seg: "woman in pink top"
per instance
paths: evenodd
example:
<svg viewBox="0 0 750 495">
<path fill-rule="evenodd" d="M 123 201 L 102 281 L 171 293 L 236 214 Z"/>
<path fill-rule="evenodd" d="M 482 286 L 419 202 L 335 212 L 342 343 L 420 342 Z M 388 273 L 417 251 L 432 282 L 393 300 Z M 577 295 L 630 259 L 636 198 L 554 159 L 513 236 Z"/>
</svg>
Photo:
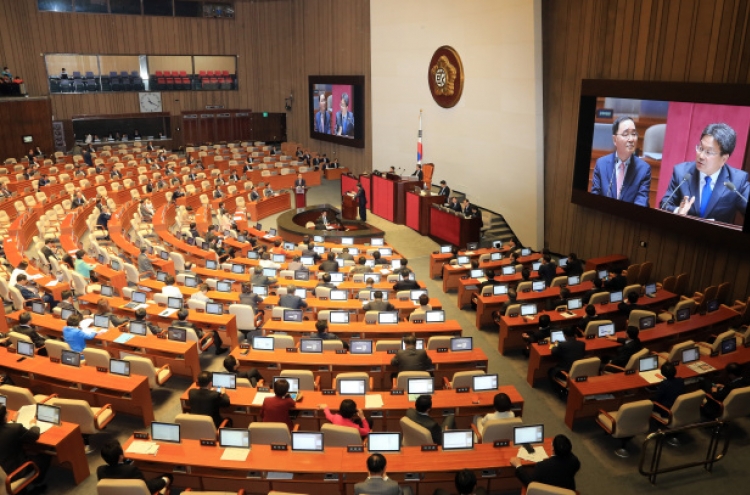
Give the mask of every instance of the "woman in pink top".
<svg viewBox="0 0 750 495">
<path fill-rule="evenodd" d="M 333 415 L 326 404 L 320 404 L 319 408 L 323 409 L 327 420 L 336 425 L 357 428 L 361 436 L 364 437 L 370 433 L 370 427 L 362 411 L 357 409 L 356 403 L 350 399 L 345 399 L 341 402 L 338 414 Z"/>
</svg>

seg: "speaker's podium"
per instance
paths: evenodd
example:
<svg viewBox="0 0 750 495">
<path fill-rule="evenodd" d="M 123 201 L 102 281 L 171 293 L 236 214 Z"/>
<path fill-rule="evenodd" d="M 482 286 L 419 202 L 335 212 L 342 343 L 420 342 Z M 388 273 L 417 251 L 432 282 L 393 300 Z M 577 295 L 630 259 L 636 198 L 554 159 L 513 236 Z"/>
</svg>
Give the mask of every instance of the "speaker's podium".
<svg viewBox="0 0 750 495">
<path fill-rule="evenodd" d="M 372 213 L 396 224 L 404 224 L 406 220 L 406 192 L 412 190 L 422 187 L 422 182 L 392 174 L 387 174 L 384 176 L 372 176 L 372 198 L 371 209 Z"/>
<path fill-rule="evenodd" d="M 356 220 L 358 207 L 358 201 L 356 197 L 348 193 L 342 195 L 342 218 L 348 220 Z"/>
<path fill-rule="evenodd" d="M 307 187 L 301 186 L 295 186 L 295 206 L 297 209 L 306 207 L 306 201 Z"/>
<path fill-rule="evenodd" d="M 481 235 L 481 230 L 482 222 L 481 218 L 475 217 L 465 217 L 463 214 L 452 211 L 437 205 L 432 205 L 430 209 L 430 236 L 447 243 L 464 249 L 469 242 L 479 242 Z"/>
</svg>

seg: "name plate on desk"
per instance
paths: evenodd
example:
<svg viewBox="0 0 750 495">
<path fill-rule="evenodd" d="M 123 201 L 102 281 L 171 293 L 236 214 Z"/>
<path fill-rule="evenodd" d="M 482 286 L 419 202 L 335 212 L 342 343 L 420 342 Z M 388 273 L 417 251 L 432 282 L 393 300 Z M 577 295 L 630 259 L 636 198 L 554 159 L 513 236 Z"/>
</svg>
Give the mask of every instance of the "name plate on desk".
<svg viewBox="0 0 750 495">
<path fill-rule="evenodd" d="M 287 451 L 288 449 L 288 445 L 284 444 L 271 444 L 271 447 L 272 451 Z"/>
<path fill-rule="evenodd" d="M 388 349 L 387 352 L 387 354 L 397 354 L 398 350 L 399 349 Z"/>
<path fill-rule="evenodd" d="M 250 347 L 251 346 L 247 343 L 243 343 L 238 346 L 242 349 L 249 349 Z"/>
<path fill-rule="evenodd" d="M 410 322 L 416 324 L 420 324 L 424 323 L 423 320 L 419 319 L 415 319 Z"/>
<path fill-rule="evenodd" d="M 438 450 L 438 445 L 434 444 L 429 444 L 427 445 L 422 445 L 421 447 L 421 451 L 424 452 L 437 452 Z"/>
<path fill-rule="evenodd" d="M 633 369 L 629 370 L 626 370 L 625 373 L 626 376 L 635 374 L 637 370 Z"/>
<path fill-rule="evenodd" d="M 347 350 L 345 349 L 336 349 L 335 352 L 337 354 L 347 354 Z"/>
<path fill-rule="evenodd" d="M 295 353 L 299 350 L 297 348 L 291 347 L 287 347 L 286 350 L 287 353 Z"/>
<path fill-rule="evenodd" d="M 440 353 L 446 353 L 448 352 L 448 348 L 446 347 L 439 347 L 441 348 L 437 348 L 437 352 Z"/>
<path fill-rule="evenodd" d="M 97 366 L 96 369 L 99 372 L 107 373 L 109 371 L 107 367 L 103 367 Z"/>
<path fill-rule="evenodd" d="M 580 376 L 575 378 L 575 382 L 579 383 L 580 382 L 585 382 L 588 380 L 588 376 Z"/>
<path fill-rule="evenodd" d="M 134 439 L 147 440 L 149 439 L 149 433 L 145 432 L 134 432 Z"/>
<path fill-rule="evenodd" d="M 467 393 L 470 391 L 470 387 L 458 387 L 455 389 L 456 393 Z"/>
<path fill-rule="evenodd" d="M 263 392 L 265 393 L 270 392 L 270 388 L 268 387 L 258 387 L 257 390 L 257 392 Z"/>
<path fill-rule="evenodd" d="M 120 332 L 125 333 L 123 332 L 128 332 L 128 328 L 124 325 L 117 327 Z"/>
<path fill-rule="evenodd" d="M 510 440 L 506 439 L 501 439 L 503 440 L 496 440 L 492 443 L 494 448 L 498 448 L 509 447 L 510 445 Z"/>
<path fill-rule="evenodd" d="M 60 359 L 59 358 L 51 357 L 49 359 L 51 363 L 60 363 Z"/>
<path fill-rule="evenodd" d="M 167 333 L 165 332 L 161 332 L 163 333 L 156 334 L 157 338 L 162 339 L 167 339 Z"/>
<path fill-rule="evenodd" d="M 596 336 L 595 334 L 588 334 L 587 336 L 586 334 L 586 339 L 588 340 L 592 340 L 597 337 Z"/>
<path fill-rule="evenodd" d="M 328 299 L 328 297 L 322 296 L 318 298 L 321 301 L 327 301 Z"/>
<path fill-rule="evenodd" d="M 281 321 L 281 317 L 272 317 L 272 319 L 271 317 L 272 321 Z"/>
<path fill-rule="evenodd" d="M 216 440 L 210 439 L 200 439 L 200 442 L 201 446 L 216 446 Z"/>
<path fill-rule="evenodd" d="M 392 389 L 390 392 L 392 396 L 399 395 L 404 395 L 404 390 L 402 389 Z"/>
<path fill-rule="evenodd" d="M 336 395 L 336 390 L 334 389 L 323 389 L 322 391 L 322 395 Z"/>
<path fill-rule="evenodd" d="M 364 446 L 362 445 L 351 445 L 347 446 L 347 452 L 350 453 L 363 453 L 364 451 Z"/>
</svg>

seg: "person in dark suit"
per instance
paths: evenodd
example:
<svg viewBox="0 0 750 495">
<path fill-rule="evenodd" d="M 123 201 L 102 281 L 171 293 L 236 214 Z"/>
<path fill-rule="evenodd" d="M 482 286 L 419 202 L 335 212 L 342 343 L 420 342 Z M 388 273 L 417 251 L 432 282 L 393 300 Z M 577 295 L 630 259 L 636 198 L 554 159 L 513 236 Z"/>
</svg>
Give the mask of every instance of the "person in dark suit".
<svg viewBox="0 0 750 495">
<path fill-rule="evenodd" d="M 685 392 L 685 386 L 684 379 L 676 376 L 677 372 L 675 365 L 670 362 L 665 362 L 660 369 L 661 374 L 665 379 L 658 384 L 652 401 L 659 404 L 667 409 L 671 409 L 677 398 Z M 654 411 L 664 416 L 667 412 L 655 406 Z"/>
<path fill-rule="evenodd" d="M 92 167 L 94 166 L 93 162 L 93 158 L 91 152 L 87 150 L 84 150 L 82 156 L 84 161 L 88 167 Z"/>
<path fill-rule="evenodd" d="M 295 188 L 298 187 L 306 187 L 306 181 L 303 177 L 301 173 L 297 175 L 297 179 L 296 179 L 294 184 Z"/>
<path fill-rule="evenodd" d="M 432 360 L 424 349 L 416 349 L 416 338 L 413 334 L 404 338 L 405 349 L 399 350 L 391 361 L 391 365 L 396 366 L 399 372 L 408 371 L 429 371 L 433 366 Z"/>
<path fill-rule="evenodd" d="M 415 290 L 420 289 L 419 283 L 415 280 L 411 279 L 411 272 L 408 268 L 404 268 L 399 272 L 400 276 L 400 280 L 396 282 L 393 286 L 393 290 L 396 292 L 400 291 Z"/>
<path fill-rule="evenodd" d="M 350 101 L 349 96 L 346 92 L 341 94 L 340 109 L 336 114 L 335 118 L 336 134 L 337 136 L 354 137 L 354 116 L 349 110 Z"/>
<path fill-rule="evenodd" d="M 543 314 L 539 316 L 539 328 L 536 330 L 530 330 L 522 334 L 522 338 L 528 343 L 532 343 L 547 339 L 550 337 L 551 331 L 551 317 L 547 314 Z"/>
<path fill-rule="evenodd" d="M 448 207 L 451 210 L 457 212 L 461 212 L 462 210 L 461 204 L 458 202 L 458 198 L 454 196 L 454 197 L 450 198 L 450 201 Z"/>
<path fill-rule="evenodd" d="M 334 272 L 339 272 L 339 266 L 335 259 L 335 254 L 332 252 L 327 253 L 327 257 L 326 261 L 323 261 L 319 266 L 319 270 L 327 273 Z"/>
<path fill-rule="evenodd" d="M 648 207 L 651 182 L 651 169 L 649 164 L 635 155 L 638 139 L 635 123 L 631 117 L 627 116 L 616 119 L 612 126 L 613 140 L 616 152 L 597 159 L 593 175 L 591 193 L 617 199 L 638 205 Z"/>
<path fill-rule="evenodd" d="M 624 289 L 627 285 L 627 278 L 622 274 L 623 270 L 620 268 L 611 268 L 608 272 L 608 276 L 606 281 L 604 281 L 603 286 L 607 291 L 612 292 L 620 291 Z"/>
<path fill-rule="evenodd" d="M 560 287 L 559 292 L 559 296 L 554 299 L 548 299 L 547 306 L 547 310 L 553 310 L 560 306 L 566 306 L 567 302 L 571 295 L 570 289 L 566 287 Z"/>
<path fill-rule="evenodd" d="M 101 451 L 101 455 L 106 464 L 98 467 L 96 472 L 98 480 L 107 479 L 121 479 L 144 480 L 150 493 L 155 493 L 164 489 L 170 485 L 172 481 L 172 475 L 164 474 L 158 477 L 146 480 L 142 472 L 135 464 L 125 463 L 123 450 L 118 440 L 113 439 L 103 445 Z"/>
<path fill-rule="evenodd" d="M 586 315 L 576 324 L 576 328 L 582 332 L 585 332 L 586 328 L 589 323 L 593 321 L 597 321 L 602 318 L 596 313 L 596 307 L 591 304 L 587 304 L 584 310 Z"/>
<path fill-rule="evenodd" d="M 508 300 L 503 303 L 498 311 L 501 316 L 505 316 L 509 307 L 513 305 L 517 304 L 517 291 L 514 289 L 509 289 L 507 294 Z"/>
<path fill-rule="evenodd" d="M 258 382 L 262 380 L 263 378 L 257 368 L 253 368 L 242 370 L 240 369 L 238 360 L 233 356 L 229 355 L 223 359 L 223 365 L 226 371 L 230 373 L 236 373 L 237 378 L 243 378 L 248 379 L 252 387 L 256 387 Z"/>
<path fill-rule="evenodd" d="M 553 456 L 538 463 L 533 467 L 533 474 L 529 473 L 523 465 L 518 457 L 511 458 L 510 463 L 516 470 L 516 475 L 525 486 L 532 482 L 537 482 L 571 490 L 576 490 L 575 476 L 580 468 L 580 461 L 572 452 L 572 443 L 565 435 L 559 434 L 553 440 Z"/>
<path fill-rule="evenodd" d="M 363 309 L 366 311 L 394 311 L 395 307 L 389 302 L 383 300 L 383 295 L 382 291 L 375 291 L 373 295 L 374 299 L 370 302 L 366 304 Z"/>
<path fill-rule="evenodd" d="M 540 279 L 544 280 L 547 287 L 551 287 L 552 281 L 555 277 L 557 272 L 557 266 L 552 260 L 550 254 L 545 254 L 542 259 L 541 265 L 538 270 L 538 275 Z"/>
<path fill-rule="evenodd" d="M 638 305 L 639 295 L 637 292 L 629 292 L 627 298 L 627 302 L 620 302 L 618 305 L 618 311 L 628 317 L 632 311 L 637 310 L 644 310 L 648 309 L 647 307 L 639 304 Z"/>
<path fill-rule="evenodd" d="M 40 430 L 38 426 L 33 426 L 29 429 L 25 428 L 21 423 L 7 423 L 7 410 L 5 405 L 0 405 L 0 465 L 6 474 L 10 474 L 17 469 L 27 461 L 32 461 L 36 464 L 40 471 L 38 479 L 37 486 L 40 486 L 45 477 L 51 461 L 49 456 L 42 454 L 30 456 L 26 454 L 22 445 L 27 445 L 36 443 L 40 435 Z"/>
<path fill-rule="evenodd" d="M 450 192 L 451 192 L 450 188 L 446 185 L 446 181 L 441 179 L 440 184 L 440 189 L 438 194 L 445 197 L 446 201 L 447 202 L 450 196 Z"/>
<path fill-rule="evenodd" d="M 465 468 L 455 474 L 454 483 L 458 495 L 486 495 L 488 491 L 483 487 L 477 487 L 477 478 L 473 471 Z M 433 495 L 452 495 L 446 489 L 438 488 Z"/>
<path fill-rule="evenodd" d="M 605 292 L 607 291 L 603 287 L 603 281 L 598 277 L 593 280 L 594 288 L 590 289 L 583 295 L 582 300 L 583 304 L 588 304 L 592 296 L 598 293 Z"/>
<path fill-rule="evenodd" d="M 415 171 L 411 174 L 411 176 L 416 178 L 416 180 L 423 181 L 423 176 L 422 165 L 417 163 Z"/>
<path fill-rule="evenodd" d="M 584 269 L 582 261 L 578 259 L 576 253 L 570 253 L 567 258 L 567 264 L 562 268 L 566 276 L 580 276 L 584 273 Z"/>
<path fill-rule="evenodd" d="M 722 409 L 722 404 L 728 396 L 733 390 L 750 386 L 750 378 L 743 375 L 743 371 L 740 365 L 736 362 L 732 362 L 726 365 L 726 372 L 728 380 L 725 384 L 712 384 L 710 379 L 703 379 L 703 390 L 710 394 L 707 401 L 702 405 L 701 409 L 704 415 L 711 418 L 716 418 L 721 415 Z"/>
<path fill-rule="evenodd" d="M 327 101 L 325 93 L 319 95 L 319 111 L 315 115 L 314 124 L 315 122 L 314 131 L 326 134 L 331 134 L 331 112 L 327 110 Z"/>
<path fill-rule="evenodd" d="M 38 333 L 36 327 L 30 325 L 32 318 L 31 314 L 27 311 L 26 310 L 18 316 L 19 324 L 12 327 L 11 331 L 25 335 L 31 339 L 36 349 L 38 349 L 37 353 L 42 356 L 48 355 L 46 349 L 41 349 L 45 345 L 46 337 Z"/>
<path fill-rule="evenodd" d="M 359 210 L 359 216 L 362 221 L 366 221 L 366 215 L 367 209 L 366 211 L 367 199 L 364 190 L 360 182 L 357 185 L 358 189 L 355 198 L 357 199 Z"/>
<path fill-rule="evenodd" d="M 626 366 L 631 357 L 643 348 L 642 344 L 639 338 L 639 328 L 634 326 L 627 326 L 627 338 L 617 338 L 614 336 L 607 336 L 607 339 L 622 344 L 618 349 L 614 357 L 609 360 L 609 363 L 615 366 L 622 368 Z M 605 365 L 607 360 L 607 359 L 606 358 L 602 360 Z"/>
<path fill-rule="evenodd" d="M 255 187 L 256 186 L 252 186 L 249 194 L 249 198 L 251 202 L 255 202 L 259 200 L 260 199 L 260 195 L 257 191 Z"/>
<path fill-rule="evenodd" d="M 461 204 L 461 212 L 464 216 L 468 217 L 472 216 L 472 209 L 470 201 L 466 197 Z"/>
<path fill-rule="evenodd" d="M 221 355 L 227 353 L 230 349 L 227 347 L 222 347 L 223 342 L 218 332 L 210 331 L 204 331 L 197 327 L 193 322 L 187 321 L 187 317 L 189 316 L 189 311 L 185 308 L 178 310 L 177 314 L 178 320 L 173 320 L 171 324 L 173 326 L 185 328 L 190 328 L 194 330 L 198 338 L 201 339 L 207 333 L 211 335 L 216 355 Z"/>
<path fill-rule="evenodd" d="M 574 327 L 565 327 L 563 331 L 565 338 L 564 342 L 559 342 L 553 345 L 551 349 L 551 355 L 558 360 L 557 364 L 549 370 L 548 374 L 551 382 L 553 378 L 563 371 L 569 372 L 574 362 L 584 358 L 586 349 L 585 342 L 576 339 L 576 333 Z"/>
<path fill-rule="evenodd" d="M 221 424 L 222 420 L 220 413 L 221 408 L 230 406 L 230 399 L 228 395 L 211 389 L 212 377 L 212 373 L 207 371 L 202 371 L 198 377 L 197 383 L 200 388 L 194 389 L 190 389 L 188 400 L 191 414 L 197 414 L 210 416 L 217 428 Z"/>
<path fill-rule="evenodd" d="M 303 309 L 308 307 L 308 303 L 300 297 L 295 295 L 296 287 L 294 284 L 289 284 L 287 287 L 287 293 L 281 296 L 278 302 L 278 306 L 285 308 L 294 309 Z"/>
<path fill-rule="evenodd" d="M 402 495 L 403 493 L 397 482 L 388 478 L 385 473 L 386 463 L 385 457 L 382 454 L 376 453 L 370 455 L 367 460 L 368 477 L 365 481 L 354 484 L 354 495 Z"/>
<path fill-rule="evenodd" d="M 432 399 L 430 395 L 420 395 L 415 402 L 415 407 L 407 409 L 406 413 L 406 417 L 430 431 L 434 443 L 439 445 L 442 444 L 442 433 L 444 429 L 451 429 L 455 421 L 455 414 L 450 414 L 445 417 L 442 425 L 437 422 L 428 414 L 432 407 Z"/>
<path fill-rule="evenodd" d="M 734 223 L 736 213 L 745 213 L 750 192 L 750 183 L 747 172 L 727 164 L 727 160 L 733 152 L 736 144 L 736 132 L 725 123 L 708 124 L 702 133 L 700 142 L 696 147 L 696 160 L 692 162 L 685 162 L 675 165 L 670 183 L 660 204 L 661 209 L 682 215 L 686 215 L 714 220 L 726 223 Z"/>
</svg>

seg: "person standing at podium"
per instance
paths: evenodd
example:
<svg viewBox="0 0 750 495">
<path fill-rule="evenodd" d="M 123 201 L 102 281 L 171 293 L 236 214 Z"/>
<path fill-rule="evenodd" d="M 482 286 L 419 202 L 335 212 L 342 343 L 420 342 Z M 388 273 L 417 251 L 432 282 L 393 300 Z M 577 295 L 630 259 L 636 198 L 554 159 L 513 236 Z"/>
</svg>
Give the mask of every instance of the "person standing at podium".
<svg viewBox="0 0 750 495">
<path fill-rule="evenodd" d="M 355 197 L 358 201 L 359 213 L 360 218 L 362 221 L 366 221 L 366 211 L 367 199 L 363 188 L 361 183 L 357 184 L 358 189 Z"/>
<path fill-rule="evenodd" d="M 423 181 L 423 176 L 422 165 L 417 163 L 415 171 L 410 175 L 415 176 L 417 180 L 422 181 Z"/>
<path fill-rule="evenodd" d="M 295 189 L 296 208 L 302 208 L 306 206 L 306 182 L 301 173 L 298 173 L 294 185 Z"/>
<path fill-rule="evenodd" d="M 440 187 L 439 195 L 443 196 L 445 197 L 445 201 L 448 202 L 450 195 L 451 190 L 450 189 L 447 185 L 445 180 L 441 180 L 440 183 L 441 189 Z"/>
</svg>

